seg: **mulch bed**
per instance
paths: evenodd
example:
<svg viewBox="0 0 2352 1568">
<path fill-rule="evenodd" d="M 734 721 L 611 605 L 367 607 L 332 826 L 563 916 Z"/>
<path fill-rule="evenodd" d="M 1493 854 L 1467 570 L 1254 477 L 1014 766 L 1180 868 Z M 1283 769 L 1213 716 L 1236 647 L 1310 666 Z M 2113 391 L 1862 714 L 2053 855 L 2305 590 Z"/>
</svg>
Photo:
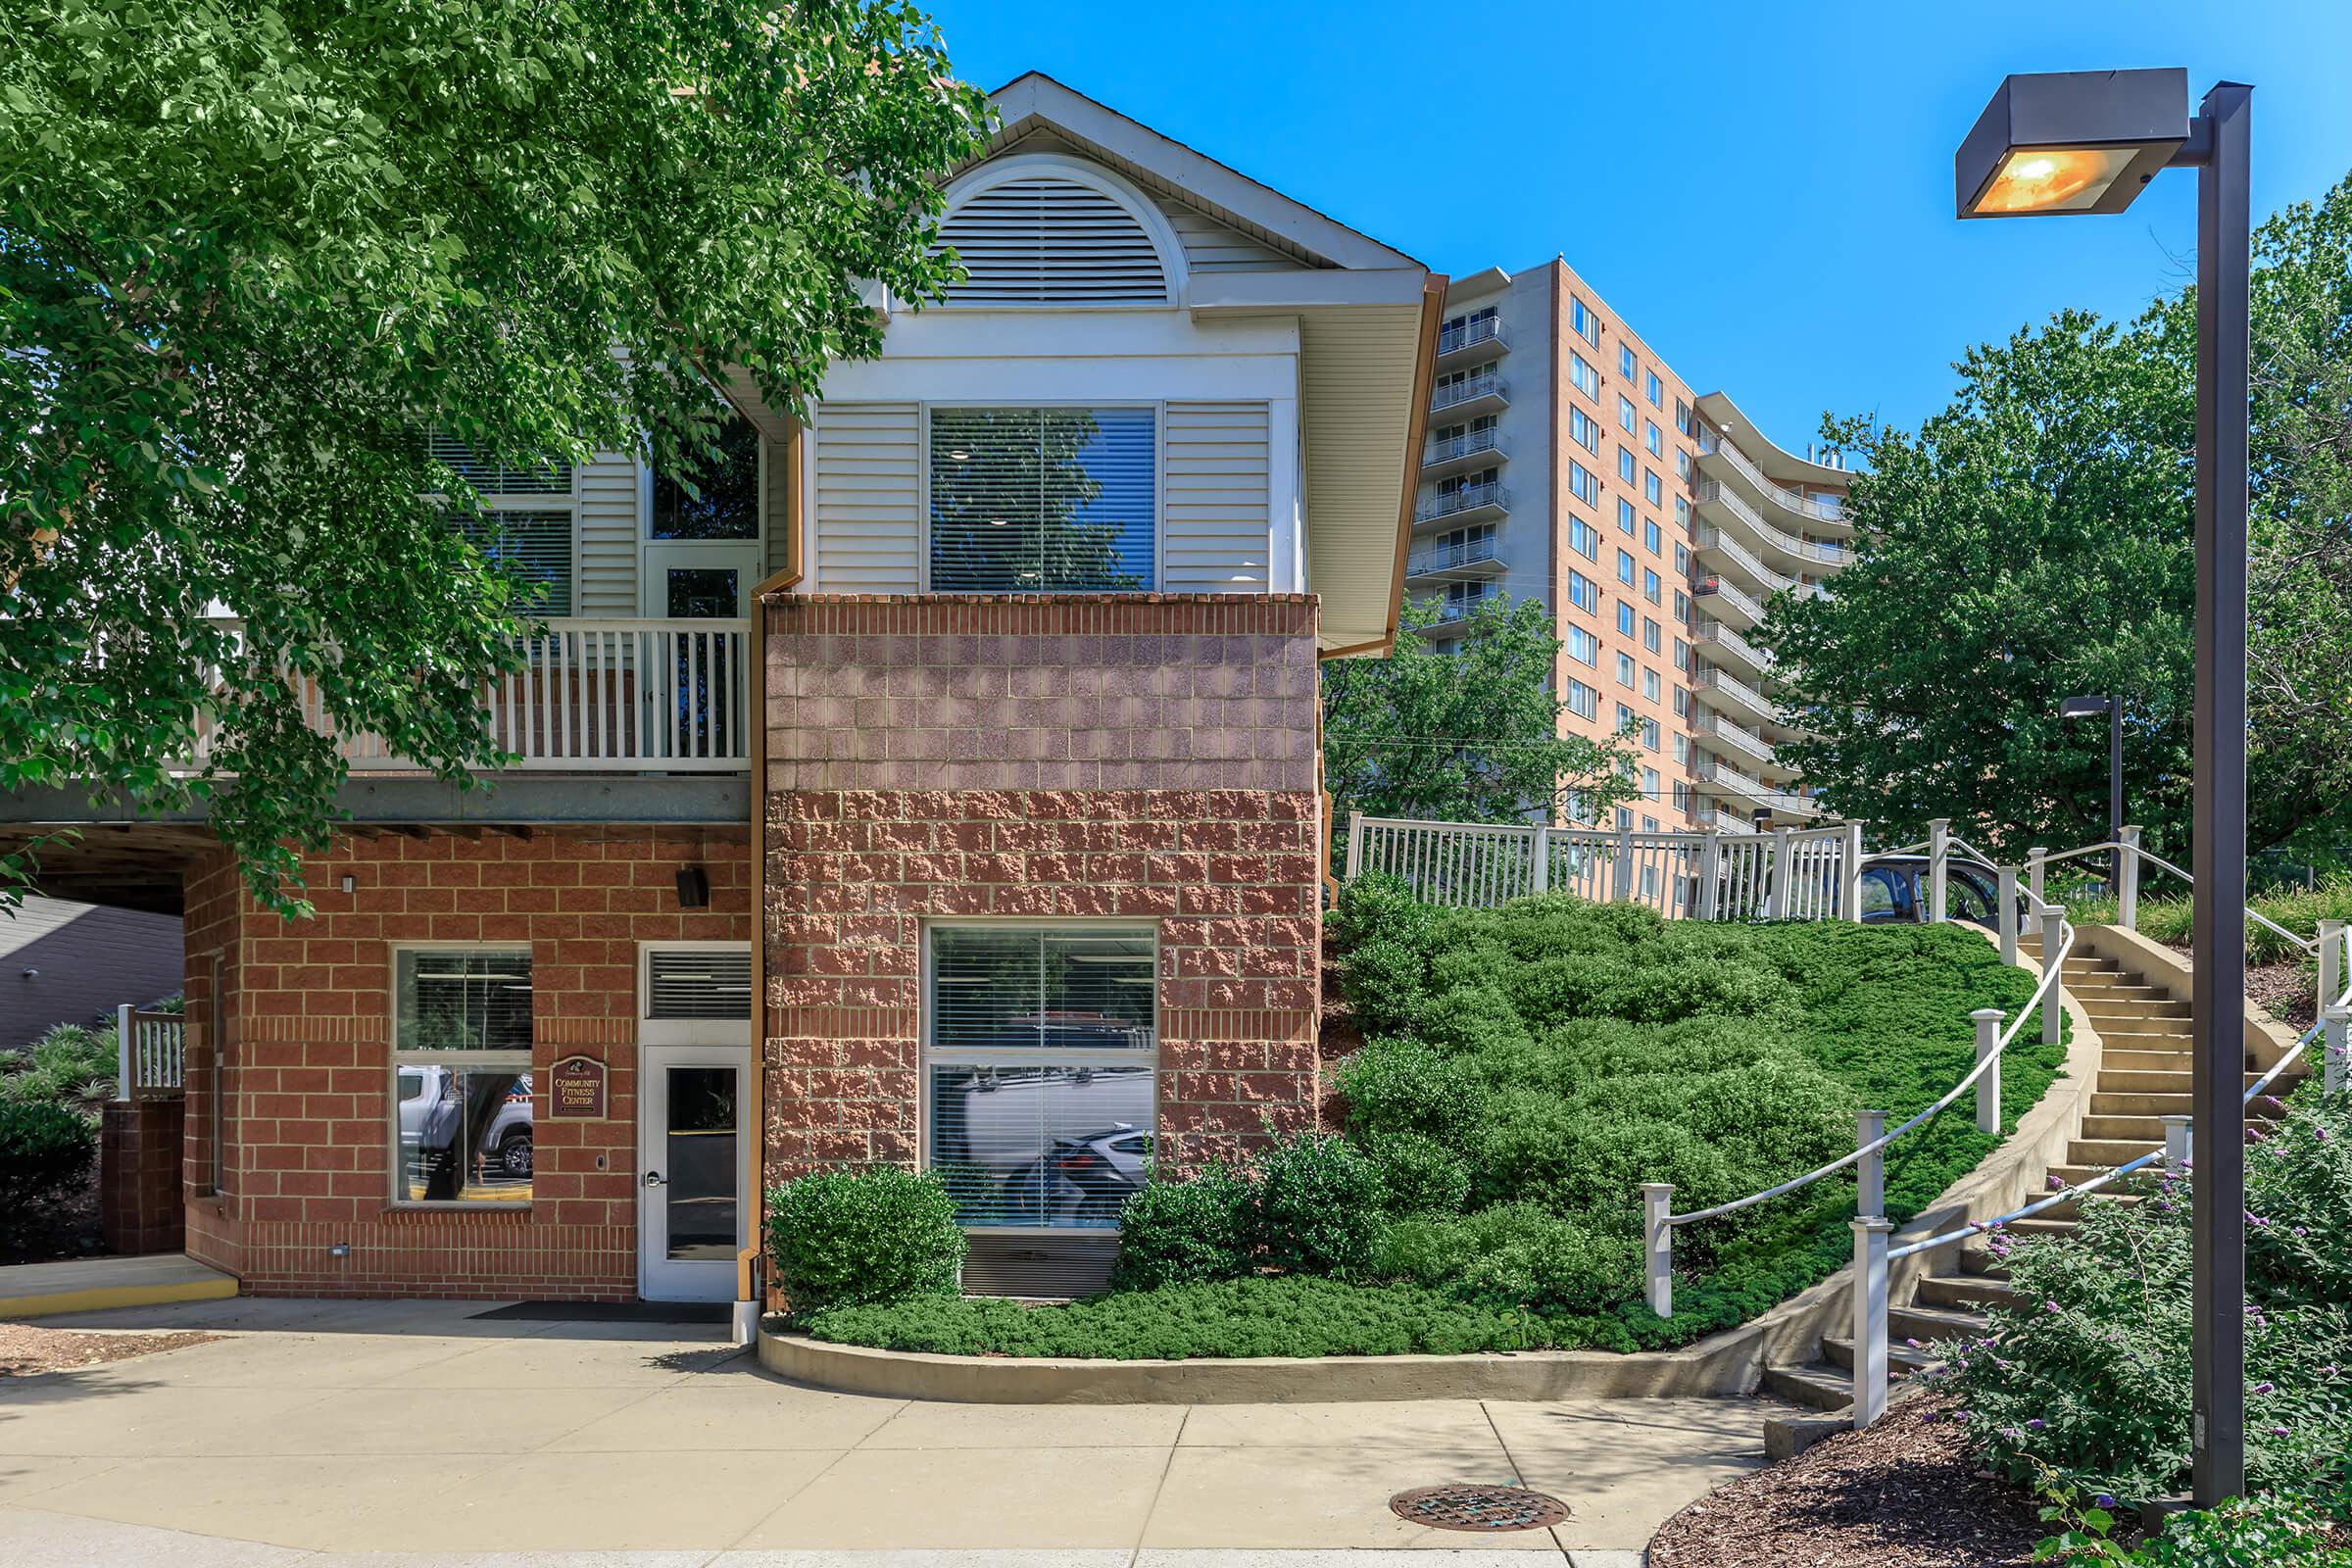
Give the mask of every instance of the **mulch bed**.
<svg viewBox="0 0 2352 1568">
<path fill-rule="evenodd" d="M 110 1333 L 43 1328 L 24 1323 L 0 1323 L 0 1380 L 74 1369 L 108 1361 L 145 1355 L 211 1342 L 223 1337 L 217 1334 L 188 1331 L 161 1333 Z"/>
<path fill-rule="evenodd" d="M 1963 1450 L 1957 1428 L 1926 1419 L 1935 1405 L 1918 1398 L 1903 1402 L 1866 1433 L 1838 1433 L 1796 1457 L 1730 1483 L 1671 1519 L 1649 1546 L 1649 1568 L 2009 1568 L 2030 1563 L 2034 1544 L 2056 1531 L 2038 1518 L 2038 1504 L 2024 1493 L 1984 1473 Z"/>
</svg>

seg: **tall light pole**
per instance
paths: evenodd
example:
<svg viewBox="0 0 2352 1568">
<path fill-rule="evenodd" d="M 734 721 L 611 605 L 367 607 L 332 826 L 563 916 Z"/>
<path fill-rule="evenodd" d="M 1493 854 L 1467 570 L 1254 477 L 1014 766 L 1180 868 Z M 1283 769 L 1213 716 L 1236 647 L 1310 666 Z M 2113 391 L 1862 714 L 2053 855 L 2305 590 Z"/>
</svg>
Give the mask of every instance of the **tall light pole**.
<svg viewBox="0 0 2352 1568">
<path fill-rule="evenodd" d="M 2120 843 L 2124 821 L 2123 794 L 2121 700 L 2118 696 L 2080 695 L 2064 698 L 2058 714 L 2063 721 L 2105 714 L 2109 723 L 2109 791 L 2108 839 L 2117 846 L 2111 856 L 2110 895 L 2120 900 L 2122 894 L 2124 853 Z"/>
<path fill-rule="evenodd" d="M 2165 167 L 2198 171 L 2195 541 L 2197 596 L 2194 709 L 2193 1111 L 2196 1140 L 2192 1441 L 2195 1502 L 2207 1507 L 2244 1490 L 2243 970 L 2246 824 L 2246 563 L 2249 450 L 2249 86 L 2217 83 L 2189 118 L 2185 70 L 2015 74 L 2006 78 L 1955 156 L 1955 192 L 1959 218 L 2118 213 Z"/>
</svg>

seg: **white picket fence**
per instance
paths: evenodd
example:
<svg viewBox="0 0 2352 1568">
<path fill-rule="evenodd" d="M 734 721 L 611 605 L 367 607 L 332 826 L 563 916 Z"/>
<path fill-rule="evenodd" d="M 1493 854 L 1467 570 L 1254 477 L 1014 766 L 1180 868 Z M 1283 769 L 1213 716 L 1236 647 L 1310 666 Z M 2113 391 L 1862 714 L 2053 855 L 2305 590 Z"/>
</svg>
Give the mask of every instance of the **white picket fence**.
<svg viewBox="0 0 2352 1568">
<path fill-rule="evenodd" d="M 1640 903 L 1670 918 L 1819 920 L 1859 917 L 1862 827 L 1856 824 L 1752 833 L 1616 832 L 1527 824 L 1480 824 L 1352 815 L 1349 820 L 1346 875 L 1383 874 L 1398 878 L 1424 903 L 1484 908 L 1535 894 L 1568 893 L 1596 902 Z"/>
</svg>

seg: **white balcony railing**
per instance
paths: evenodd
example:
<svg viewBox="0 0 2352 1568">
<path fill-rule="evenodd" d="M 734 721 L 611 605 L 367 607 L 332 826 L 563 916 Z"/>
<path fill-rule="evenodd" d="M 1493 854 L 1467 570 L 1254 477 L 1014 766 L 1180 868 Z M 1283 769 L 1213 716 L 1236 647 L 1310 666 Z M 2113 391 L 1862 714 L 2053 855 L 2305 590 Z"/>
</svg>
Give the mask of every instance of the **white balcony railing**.
<svg viewBox="0 0 2352 1568">
<path fill-rule="evenodd" d="M 1491 342 L 1500 345 L 1502 338 L 1498 318 L 1491 317 L 1441 329 L 1437 352 L 1442 356 Z"/>
<path fill-rule="evenodd" d="M 1489 481 L 1441 492 L 1416 507 L 1415 522 L 1424 522 L 1488 508 L 1507 509 L 1507 498 L 1499 481 Z"/>
<path fill-rule="evenodd" d="M 1499 430 L 1493 428 L 1472 431 L 1443 440 L 1431 441 L 1425 449 L 1424 466 L 1433 466 L 1490 452 L 1500 452 Z"/>
<path fill-rule="evenodd" d="M 482 693 L 483 720 L 492 743 L 510 756 L 509 768 L 547 771 L 737 771 L 748 766 L 753 716 L 749 711 L 750 621 L 735 619 L 618 619 L 566 617 L 548 620 L 542 634 L 522 641 L 520 667 L 491 682 Z M 394 755 L 379 736 L 343 736 L 339 747 L 353 771 L 413 770 L 418 764 Z M 324 732 L 330 725 L 317 684 L 303 683 L 304 713 L 314 729 Z M 209 753 L 209 734 L 199 720 L 198 760 Z"/>
<path fill-rule="evenodd" d="M 1430 405 L 1434 413 L 1489 397 L 1502 397 L 1505 387 L 1498 374 L 1489 371 L 1437 386 Z"/>
<path fill-rule="evenodd" d="M 1724 622 L 1702 617 L 1695 629 L 1695 638 L 1702 648 L 1709 647 L 1727 652 L 1746 665 L 1760 671 L 1768 669 L 1773 662 L 1773 656 L 1750 643 L 1736 630 Z"/>
<path fill-rule="evenodd" d="M 1740 726 L 1719 713 L 1704 715 L 1694 729 L 1703 744 L 1736 750 L 1764 765 L 1777 765 L 1774 748 L 1758 733 Z"/>
<path fill-rule="evenodd" d="M 1694 587 L 1694 595 L 1705 602 L 1716 603 L 1737 612 L 1750 625 L 1760 622 L 1765 614 L 1761 603 L 1735 585 L 1716 576 L 1700 580 Z"/>
<path fill-rule="evenodd" d="M 1449 545 L 1434 547 L 1414 552 L 1408 561 L 1407 575 L 1421 575 L 1437 571 L 1460 568 L 1498 561 L 1496 541 L 1491 537 Z"/>
<path fill-rule="evenodd" d="M 1741 498 L 1716 480 L 1701 480 L 1696 497 L 1701 506 L 1716 505 L 1753 531 L 1762 545 L 1820 565 L 1836 568 L 1850 564 L 1855 557 L 1850 548 L 1809 541 L 1766 519 Z"/>
<path fill-rule="evenodd" d="M 1716 693 L 1758 715 L 1763 721 L 1780 722 L 1780 710 L 1777 705 L 1754 688 L 1719 667 L 1709 667 L 1698 670 L 1693 680 L 1693 690 L 1701 692 Z"/>
<path fill-rule="evenodd" d="M 1756 554 L 1736 538 L 1725 533 L 1714 524 L 1702 521 L 1696 529 L 1696 545 L 1701 552 L 1718 551 L 1761 584 L 1767 593 L 1794 591 L 1802 586 L 1800 581 L 1764 564 Z"/>
<path fill-rule="evenodd" d="M 1721 456 L 1768 500 L 1793 514 L 1813 520 L 1837 523 L 1845 520 L 1841 503 L 1834 498 L 1806 496 L 1768 477 L 1731 442 L 1702 426 L 1699 444 L 1703 453 Z"/>
</svg>

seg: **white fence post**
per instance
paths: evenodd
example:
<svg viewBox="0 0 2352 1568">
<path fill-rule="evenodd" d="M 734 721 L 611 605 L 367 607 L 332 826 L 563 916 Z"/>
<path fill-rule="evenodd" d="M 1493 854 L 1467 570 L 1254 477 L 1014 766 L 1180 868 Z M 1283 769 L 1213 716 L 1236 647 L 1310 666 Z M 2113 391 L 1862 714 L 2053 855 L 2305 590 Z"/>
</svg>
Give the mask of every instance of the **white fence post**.
<svg viewBox="0 0 2352 1568">
<path fill-rule="evenodd" d="M 1863 829 L 1859 821 L 1846 824 L 1842 859 L 1841 898 L 1840 918 L 1850 922 L 1859 922 L 1861 917 L 1861 891 L 1863 849 Z"/>
<path fill-rule="evenodd" d="M 1881 1218 L 1856 1218 L 1850 1222 L 1854 1238 L 1854 1283 L 1852 1302 L 1853 1424 L 1856 1430 L 1866 1429 L 1884 1414 L 1887 1397 L 1888 1354 L 1888 1253 L 1892 1223 Z"/>
<path fill-rule="evenodd" d="M 1668 1224 L 1674 1185 L 1665 1183 L 1643 1183 L 1642 1187 L 1644 1210 L 1645 1259 L 1645 1298 L 1652 1311 L 1662 1318 L 1672 1316 L 1672 1227 Z"/>
<path fill-rule="evenodd" d="M 2027 934 L 2039 936 L 2044 930 L 2040 910 L 2043 903 L 2046 875 L 2046 848 L 2037 846 L 2028 850 L 2028 889 L 2030 897 L 2026 912 L 2025 929 Z"/>
<path fill-rule="evenodd" d="M 1721 918 L 1721 884 L 1723 868 L 1723 846 L 1720 834 L 1708 833 L 1701 847 L 1699 860 L 1698 918 L 1709 920 Z"/>
<path fill-rule="evenodd" d="M 1773 829 L 1773 869 L 1766 913 L 1768 918 L 1786 919 L 1793 917 L 1795 909 L 1794 889 L 1795 866 L 1791 827 L 1783 826 Z"/>
<path fill-rule="evenodd" d="M 1943 922 L 1946 918 L 1948 855 L 1950 819 L 1943 817 L 1930 819 L 1929 909 L 1927 919 L 1931 922 Z"/>
<path fill-rule="evenodd" d="M 1998 1137 L 2001 1124 L 2000 1096 L 2000 1065 L 1995 1055 L 2000 1028 L 2006 1016 L 2002 1009 L 1988 1007 L 1974 1010 L 1971 1014 L 1976 1029 L 1975 1046 L 1977 1062 L 1992 1061 L 1977 1082 L 1976 1095 L 1977 1127 L 1982 1132 Z"/>
<path fill-rule="evenodd" d="M 2045 977 L 2053 977 L 2062 966 L 2064 952 L 2061 942 L 2064 924 L 2063 911 L 2057 905 L 2042 906 L 2041 969 Z M 2041 1004 L 2041 1033 L 2044 1045 L 2056 1046 L 2062 1042 L 2063 1017 L 2062 975 L 2051 979 Z"/>
<path fill-rule="evenodd" d="M 1532 858 L 1529 881 L 1529 892 L 1533 895 L 1543 895 L 1548 891 L 1549 837 L 1550 831 L 1548 824 L 1539 824 L 1534 831 L 1531 847 Z"/>
<path fill-rule="evenodd" d="M 2339 918 L 2322 918 L 2318 923 L 2319 1016 L 2322 1021 L 2323 1091 L 2332 1096 L 2342 1090 L 2346 1081 L 2347 1020 L 2352 1011 L 2339 1004 L 2346 982 L 2346 922 Z"/>
<path fill-rule="evenodd" d="M 1612 895 L 1615 902 L 1630 902 L 1634 895 L 1634 855 L 1633 836 L 1630 829 L 1618 833 L 1615 845 L 1615 860 Z"/>
<path fill-rule="evenodd" d="M 1857 1196 L 1857 1216 L 1863 1218 L 1880 1218 L 1884 1216 L 1884 1149 L 1871 1147 L 1883 1139 L 1886 1128 L 1886 1114 L 1883 1110 L 1865 1109 L 1857 1112 L 1857 1150 L 1864 1151 L 1856 1162 Z"/>
<path fill-rule="evenodd" d="M 2165 1150 L 2163 1163 L 2168 1171 L 2178 1173 L 2186 1169 L 2191 1161 L 2192 1150 L 2192 1117 L 2185 1113 L 2168 1113 L 2161 1117 L 2165 1131 Z"/>
<path fill-rule="evenodd" d="M 2013 966 L 2017 965 L 2020 929 L 2018 899 L 2018 873 L 2015 867 L 2003 866 L 1998 868 L 1998 923 L 2001 957 L 2004 965 Z"/>
<path fill-rule="evenodd" d="M 1352 882 L 1360 873 L 1365 828 L 1363 812 L 1359 811 L 1350 811 L 1346 859 L 1346 877 Z"/>
<path fill-rule="evenodd" d="M 136 1007 L 130 1004 L 121 1004 L 117 1013 L 118 1054 L 118 1100 L 132 1101 L 138 1099 L 134 1040 Z"/>
<path fill-rule="evenodd" d="M 2119 854 L 2120 867 L 2118 898 L 2118 922 L 2125 930 L 2136 930 L 2137 907 L 2140 873 L 2140 848 L 2142 828 L 2136 825 L 2124 825 L 2120 831 L 2120 841 L 2125 847 Z"/>
</svg>

